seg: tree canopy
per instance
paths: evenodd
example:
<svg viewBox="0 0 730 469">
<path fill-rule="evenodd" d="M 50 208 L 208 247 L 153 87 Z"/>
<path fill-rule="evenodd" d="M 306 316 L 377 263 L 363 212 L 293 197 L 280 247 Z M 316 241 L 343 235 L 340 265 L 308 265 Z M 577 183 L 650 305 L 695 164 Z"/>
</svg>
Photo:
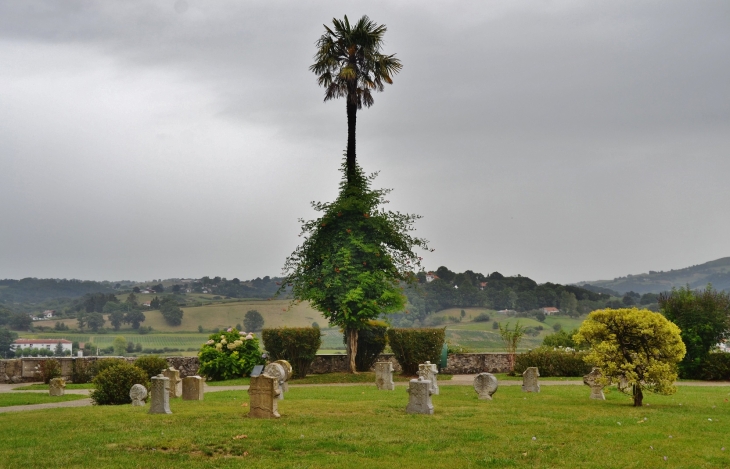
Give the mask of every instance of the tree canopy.
<svg viewBox="0 0 730 469">
<path fill-rule="evenodd" d="M 573 338 L 577 345 L 585 343 L 591 347 L 584 361 L 600 368 L 603 376 L 604 384 L 614 381 L 624 380 L 630 387 L 618 389 L 632 392 L 635 406 L 643 406 L 643 390 L 663 394 L 673 394 L 676 390 L 673 384 L 677 377 L 677 363 L 684 357 L 686 350 L 681 338 L 679 328 L 659 313 L 655 313 L 645 309 L 605 309 L 592 312 L 583 323 Z"/>
</svg>

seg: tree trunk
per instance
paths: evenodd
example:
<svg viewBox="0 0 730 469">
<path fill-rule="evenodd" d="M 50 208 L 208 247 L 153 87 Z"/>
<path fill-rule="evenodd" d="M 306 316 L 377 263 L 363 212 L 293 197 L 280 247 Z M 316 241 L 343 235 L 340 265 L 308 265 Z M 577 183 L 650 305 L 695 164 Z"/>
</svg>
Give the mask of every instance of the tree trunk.
<svg viewBox="0 0 730 469">
<path fill-rule="evenodd" d="M 348 182 L 352 182 L 352 177 L 355 173 L 356 161 L 356 121 L 357 105 L 351 102 L 348 96 L 347 103 L 347 113 L 348 133 L 346 157 L 347 167 L 347 176 Z"/>
<path fill-rule="evenodd" d="M 634 384 L 633 387 L 633 391 L 634 405 L 635 407 L 639 407 L 643 405 L 643 395 L 640 384 Z"/>
<path fill-rule="evenodd" d="M 347 335 L 347 348 L 348 364 L 350 373 L 357 374 L 355 358 L 356 359 L 358 339 L 358 329 L 347 329 L 346 333 Z"/>
</svg>

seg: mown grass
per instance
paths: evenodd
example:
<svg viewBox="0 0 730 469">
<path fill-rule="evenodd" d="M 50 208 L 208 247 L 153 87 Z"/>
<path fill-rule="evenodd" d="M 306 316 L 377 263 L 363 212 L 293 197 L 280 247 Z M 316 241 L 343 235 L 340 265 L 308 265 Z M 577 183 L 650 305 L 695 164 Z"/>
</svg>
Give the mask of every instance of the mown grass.
<svg viewBox="0 0 730 469">
<path fill-rule="evenodd" d="M 31 384 L 29 385 L 13 388 L 13 391 L 18 391 L 41 390 L 49 390 L 49 384 Z M 65 389 L 69 390 L 72 389 L 94 389 L 93 383 L 67 383 Z"/>
<path fill-rule="evenodd" d="M 189 468 L 265 467 L 270 468 L 471 468 L 496 467 L 545 468 L 662 468 L 666 467 L 719 468 L 730 466 L 730 455 L 721 448 L 730 448 L 730 409 L 727 388 L 682 387 L 675 396 L 648 396 L 649 407 L 633 408 L 625 396 L 609 392 L 606 401 L 590 401 L 585 387 L 561 386 L 544 387 L 540 394 L 525 394 L 517 387 L 500 388 L 493 402 L 479 401 L 470 386 L 443 386 L 439 396 L 434 396 L 435 416 L 405 414 L 408 396 L 404 388 L 381 392 L 370 386 L 292 388 L 278 405 L 282 418 L 277 420 L 248 419 L 248 393 L 235 391 L 208 393 L 202 402 L 172 400 L 172 415 L 149 415 L 146 408 L 115 406 L 54 409 L 3 415 L 3 437 L 0 441 L 0 459 L 6 467 L 20 467 L 31 462 L 34 467 Z"/>
<path fill-rule="evenodd" d="M 46 394 L 36 393 L 0 393 L 0 407 L 16 406 L 21 405 L 29 405 L 60 402 L 69 401 L 87 398 L 89 396 L 81 395 L 72 395 L 70 394 L 62 396 L 50 396 Z"/>
<path fill-rule="evenodd" d="M 288 384 L 326 384 L 349 383 L 375 383 L 375 372 L 362 372 L 357 374 L 345 373 L 312 374 L 302 378 L 289 380 Z M 206 382 L 207 385 L 214 386 L 248 385 L 251 379 L 246 377 L 223 381 Z M 393 381 L 409 381 L 413 377 L 405 377 L 398 375 L 393 375 Z M 453 379 L 451 375 L 438 375 L 437 379 L 441 381 Z"/>
</svg>

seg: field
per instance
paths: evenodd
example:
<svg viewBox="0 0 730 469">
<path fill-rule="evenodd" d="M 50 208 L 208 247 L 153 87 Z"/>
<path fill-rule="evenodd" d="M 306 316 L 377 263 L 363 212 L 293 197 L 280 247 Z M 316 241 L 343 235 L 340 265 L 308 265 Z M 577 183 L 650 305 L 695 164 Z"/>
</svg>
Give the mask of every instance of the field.
<svg viewBox="0 0 730 469">
<path fill-rule="evenodd" d="M 730 465 L 730 407 L 727 387 L 681 387 L 675 396 L 647 396 L 648 407 L 632 408 L 629 399 L 612 391 L 605 401 L 589 401 L 587 389 L 581 386 L 544 386 L 540 394 L 524 394 L 518 386 L 502 386 L 491 402 L 478 400 L 469 386 L 441 386 L 441 395 L 433 397 L 435 416 L 405 414 L 408 395 L 402 386 L 391 392 L 379 391 L 372 385 L 291 388 L 279 406 L 281 420 L 248 420 L 248 394 L 242 391 L 208 392 L 204 401 L 171 401 L 172 415 L 149 415 L 146 408 L 127 406 L 101 406 L 44 410 L 3 415 L 3 437 L 0 441 L 0 459 L 6 467 L 21 467 L 31 461 L 34 467 L 193 468 L 265 467 L 270 468 L 471 468 L 494 467 L 538 468 L 724 468 Z"/>
</svg>

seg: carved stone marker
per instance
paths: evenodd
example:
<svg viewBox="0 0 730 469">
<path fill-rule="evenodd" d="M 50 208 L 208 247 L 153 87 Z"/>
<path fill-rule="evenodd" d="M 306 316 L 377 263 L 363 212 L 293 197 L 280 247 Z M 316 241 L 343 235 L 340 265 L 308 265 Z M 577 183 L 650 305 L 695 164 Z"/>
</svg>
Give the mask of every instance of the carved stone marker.
<svg viewBox="0 0 730 469">
<path fill-rule="evenodd" d="M 540 376 L 539 371 L 537 367 L 528 367 L 523 373 L 523 380 L 522 391 L 527 392 L 540 392 L 540 387 L 538 381 L 538 377 Z"/>
<path fill-rule="evenodd" d="M 182 400 L 195 400 L 202 401 L 204 398 L 204 381 L 202 377 L 198 376 L 189 376 L 182 379 Z"/>
<path fill-rule="evenodd" d="M 423 377 L 423 379 L 431 382 L 431 391 L 433 395 L 439 395 L 439 388 L 437 383 L 437 379 L 438 369 L 436 364 L 431 364 L 430 361 L 426 361 L 425 364 L 419 364 L 419 369 L 418 373 L 419 377 Z"/>
<path fill-rule="evenodd" d="M 391 362 L 376 362 L 375 367 L 376 385 L 379 390 L 394 390 L 395 386 L 393 380 L 393 373 L 394 369 Z"/>
<path fill-rule="evenodd" d="M 425 414 L 432 415 L 434 412 L 434 408 L 431 399 L 432 392 L 431 389 L 431 381 L 425 380 L 420 375 L 419 378 L 410 380 L 407 391 L 409 394 L 409 402 L 406 409 L 406 413 L 419 414 Z"/>
<path fill-rule="evenodd" d="M 131 387 L 129 395 L 132 400 L 132 406 L 145 406 L 145 400 L 148 394 L 147 389 L 142 384 L 136 384 Z"/>
<path fill-rule="evenodd" d="M 591 399 L 605 400 L 605 396 L 603 390 L 604 385 L 600 383 L 600 379 L 602 378 L 602 374 L 599 368 L 594 367 L 591 372 L 583 377 L 584 384 L 590 386 L 591 391 L 590 398 Z"/>
<path fill-rule="evenodd" d="M 281 392 L 279 393 L 278 397 L 279 401 L 284 399 L 284 392 L 288 391 L 288 385 L 286 384 L 287 376 L 287 372 L 283 366 L 278 363 L 274 362 L 268 364 L 265 368 L 263 374 L 272 377 L 276 378 Z"/>
<path fill-rule="evenodd" d="M 65 394 L 65 390 L 66 384 L 64 378 L 52 378 L 49 383 L 49 396 L 62 396 Z"/>
<path fill-rule="evenodd" d="M 492 395 L 498 390 L 498 382 L 496 377 L 490 373 L 482 372 L 475 377 L 473 386 L 478 395 L 478 399 L 492 400 Z"/>
<path fill-rule="evenodd" d="M 286 360 L 278 360 L 273 363 L 277 363 L 279 364 L 283 367 L 287 374 L 286 376 L 285 383 L 289 381 L 288 380 L 292 378 L 293 374 L 293 369 L 290 363 Z M 287 388 L 282 390 L 286 391 L 288 390 L 288 386 L 287 384 Z"/>
<path fill-rule="evenodd" d="M 279 387 L 277 378 L 264 374 L 250 379 L 250 385 L 248 391 L 250 398 L 250 410 L 248 416 L 252 418 L 268 419 L 273 418 L 279 418 L 277 399 L 281 392 Z"/>
<path fill-rule="evenodd" d="M 618 379 L 617 387 L 619 391 L 624 392 L 628 392 L 630 387 L 628 380 L 625 375 L 620 375 Z"/>
<path fill-rule="evenodd" d="M 164 370 L 163 375 L 169 379 L 169 390 L 170 398 L 174 398 L 181 397 L 182 393 L 182 386 L 180 376 L 180 372 L 173 367 Z"/>
<path fill-rule="evenodd" d="M 151 395 L 151 406 L 149 412 L 151 414 L 170 414 L 172 413 L 169 406 L 169 399 L 170 379 L 161 374 L 151 378 L 151 387 L 150 391 Z"/>
</svg>

